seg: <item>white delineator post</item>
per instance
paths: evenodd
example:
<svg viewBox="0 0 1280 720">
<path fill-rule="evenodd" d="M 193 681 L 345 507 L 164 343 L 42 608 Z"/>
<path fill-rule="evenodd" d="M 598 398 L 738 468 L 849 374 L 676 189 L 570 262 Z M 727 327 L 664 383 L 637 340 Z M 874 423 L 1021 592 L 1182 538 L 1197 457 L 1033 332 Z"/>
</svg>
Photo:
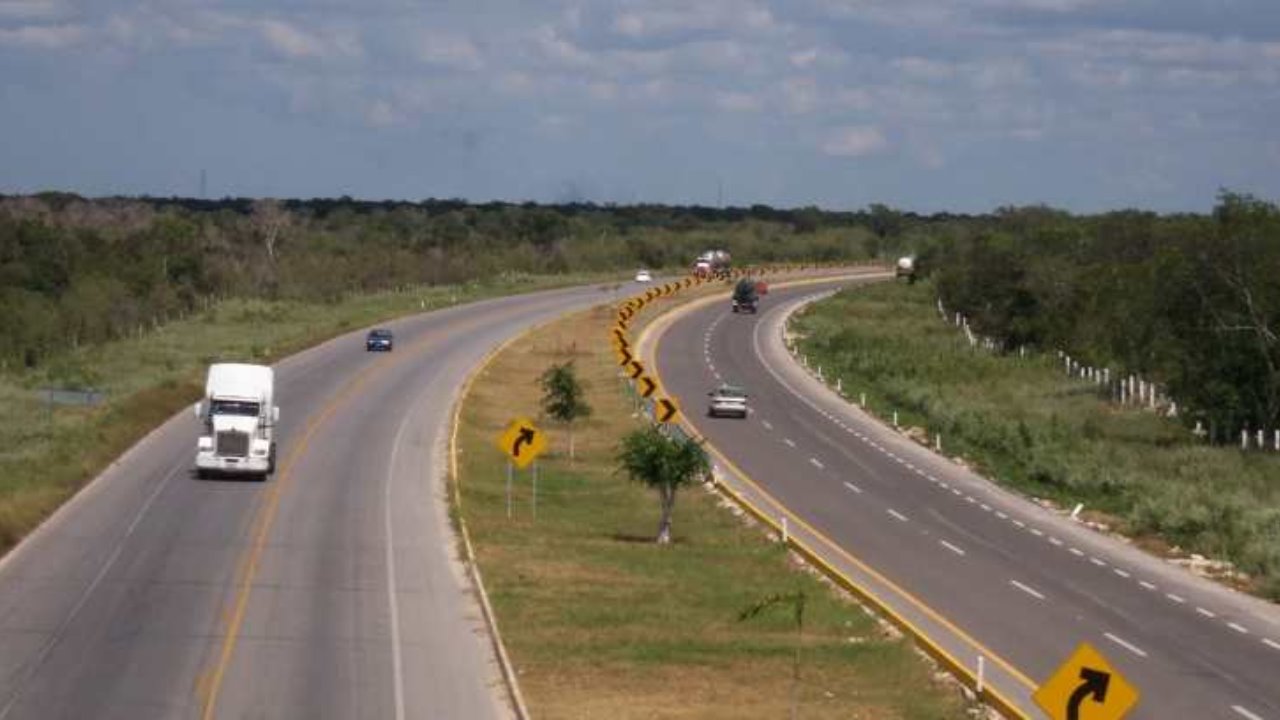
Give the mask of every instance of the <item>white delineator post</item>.
<svg viewBox="0 0 1280 720">
<path fill-rule="evenodd" d="M 788 521 L 786 517 L 782 515 L 780 524 L 781 530 L 781 541 L 785 546 L 789 541 L 789 536 Z"/>
<path fill-rule="evenodd" d="M 983 693 L 985 684 L 985 657 L 978 654 L 977 662 L 976 694 L 980 696 Z"/>
</svg>

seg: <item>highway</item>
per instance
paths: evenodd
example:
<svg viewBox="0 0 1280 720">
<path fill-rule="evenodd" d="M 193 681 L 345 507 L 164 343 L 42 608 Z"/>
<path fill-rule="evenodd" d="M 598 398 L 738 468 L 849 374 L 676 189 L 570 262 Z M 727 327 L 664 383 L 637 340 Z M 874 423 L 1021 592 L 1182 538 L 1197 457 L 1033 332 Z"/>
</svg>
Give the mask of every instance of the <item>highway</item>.
<svg viewBox="0 0 1280 720">
<path fill-rule="evenodd" d="M 297 718 L 504 718 L 512 716 L 483 619 L 460 563 L 446 508 L 444 443 L 458 389 L 485 354 L 504 340 L 542 321 L 614 298 L 613 291 L 588 287 L 491 300 L 392 322 L 397 344 L 394 353 L 365 353 L 362 332 L 350 333 L 283 361 L 277 367 L 277 402 L 281 407 L 278 473 L 268 481 L 196 480 L 191 473 L 198 422 L 189 411 L 180 412 L 134 447 L 0 563 L 0 719 Z"/>
<path fill-rule="evenodd" d="M 1280 720 L 1280 608 L 1213 584 L 999 488 L 866 415 L 815 378 L 790 357 L 781 337 L 787 311 L 838 284 L 773 291 L 763 299 L 760 316 L 730 314 L 728 300 L 692 306 L 656 326 L 655 368 L 667 390 L 679 397 L 687 419 L 719 455 L 718 465 L 729 483 L 765 512 L 789 518 L 791 534 L 920 629 L 964 666 L 974 670 L 981 654 L 987 683 L 1029 717 L 1044 717 L 1031 701 L 1031 694 L 1083 640 L 1101 651 L 1142 696 L 1130 718 Z M 722 381 L 746 386 L 753 410 L 747 420 L 706 418 L 706 392 Z M 1080 718 L 1101 717 L 1086 700 Z"/>
</svg>

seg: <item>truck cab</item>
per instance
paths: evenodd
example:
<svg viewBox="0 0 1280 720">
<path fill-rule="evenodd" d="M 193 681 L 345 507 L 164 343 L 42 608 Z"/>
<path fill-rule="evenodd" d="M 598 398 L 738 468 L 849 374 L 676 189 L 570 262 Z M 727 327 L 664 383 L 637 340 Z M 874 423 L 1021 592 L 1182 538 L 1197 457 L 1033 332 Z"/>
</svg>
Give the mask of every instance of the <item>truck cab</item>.
<svg viewBox="0 0 1280 720">
<path fill-rule="evenodd" d="M 275 426 L 279 418 L 279 408 L 273 404 L 274 370 L 265 366 L 231 363 L 213 364 L 209 369 L 204 400 L 194 406 L 195 416 L 202 421 L 202 430 L 197 442 L 195 465 L 197 477 L 215 474 L 229 475 L 248 475 L 263 478 L 275 471 L 276 451 Z"/>
</svg>

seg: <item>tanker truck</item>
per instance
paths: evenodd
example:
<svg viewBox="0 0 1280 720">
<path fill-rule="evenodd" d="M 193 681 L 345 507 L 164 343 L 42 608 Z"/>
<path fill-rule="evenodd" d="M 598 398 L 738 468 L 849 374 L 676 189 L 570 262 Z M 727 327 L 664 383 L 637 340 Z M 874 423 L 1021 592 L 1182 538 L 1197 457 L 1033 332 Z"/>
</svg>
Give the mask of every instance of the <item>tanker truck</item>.
<svg viewBox="0 0 1280 720">
<path fill-rule="evenodd" d="M 213 475 L 247 475 L 264 479 L 275 470 L 276 454 L 275 427 L 279 418 L 279 408 L 273 404 L 274 371 L 268 366 L 233 363 L 222 363 L 209 366 L 204 398 L 194 406 L 195 415 L 202 423 L 202 431 L 197 443 L 195 466 L 197 477 Z"/>
<path fill-rule="evenodd" d="M 699 255 L 695 262 L 693 270 L 694 274 L 703 277 L 716 277 L 728 272 L 731 265 L 731 256 L 726 250 L 709 250 Z"/>
</svg>

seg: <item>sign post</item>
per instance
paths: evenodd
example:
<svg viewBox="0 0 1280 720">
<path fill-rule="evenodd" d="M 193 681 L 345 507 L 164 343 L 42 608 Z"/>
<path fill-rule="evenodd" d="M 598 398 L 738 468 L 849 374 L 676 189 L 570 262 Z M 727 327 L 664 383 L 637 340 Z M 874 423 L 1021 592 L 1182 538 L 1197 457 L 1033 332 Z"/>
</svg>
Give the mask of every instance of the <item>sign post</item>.
<svg viewBox="0 0 1280 720">
<path fill-rule="evenodd" d="M 507 457 L 507 480 L 506 484 L 507 514 L 509 519 L 512 515 L 512 490 L 514 469 L 522 470 L 533 464 L 532 476 L 533 484 L 533 512 L 536 520 L 537 467 L 535 459 L 545 451 L 547 444 L 546 435 L 529 420 L 525 418 L 517 418 L 511 422 L 497 440 L 497 446 Z"/>
</svg>

